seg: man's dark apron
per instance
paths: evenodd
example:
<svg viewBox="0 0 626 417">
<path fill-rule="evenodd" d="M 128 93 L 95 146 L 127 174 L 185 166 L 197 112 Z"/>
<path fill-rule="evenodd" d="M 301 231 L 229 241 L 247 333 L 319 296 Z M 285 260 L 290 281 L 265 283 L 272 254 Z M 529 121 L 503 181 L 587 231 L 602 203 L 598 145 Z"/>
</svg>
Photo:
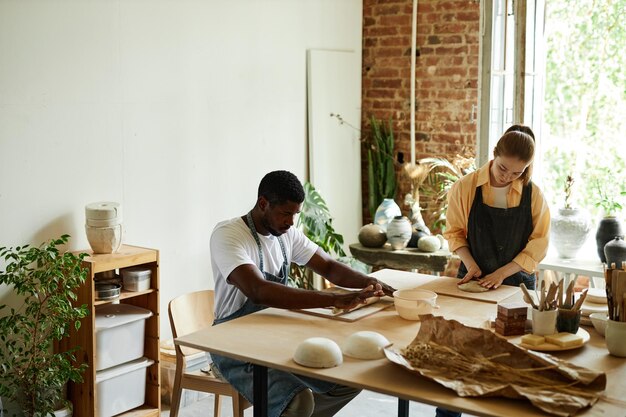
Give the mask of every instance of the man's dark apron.
<svg viewBox="0 0 626 417">
<path fill-rule="evenodd" d="M 523 188 L 521 200 L 519 206 L 505 209 L 487 206 L 483 201 L 482 188 L 478 186 L 468 220 L 468 234 L 467 238 L 470 252 L 480 268 L 484 277 L 510 262 L 524 249 L 533 230 L 531 201 L 532 195 L 532 184 L 530 183 Z M 535 289 L 535 275 L 521 271 L 508 277 L 503 281 L 503 285 L 519 286 L 522 282 L 530 289 Z M 461 278 L 465 276 L 467 272 L 465 265 L 461 263 L 457 277 Z"/>
<path fill-rule="evenodd" d="M 279 417 L 285 408 L 291 401 L 295 395 L 307 387 L 318 393 L 324 393 L 335 389 L 339 385 L 333 383 L 295 375 L 273 369 L 268 369 L 268 417 Z M 211 357 L 220 374 L 244 396 L 252 404 L 253 392 L 253 369 L 251 364 L 211 353 Z M 283 256 L 283 263 L 278 276 L 264 271 L 264 259 L 261 244 L 250 211 L 246 217 L 246 222 L 251 231 L 257 245 L 260 262 L 259 268 L 266 280 L 285 285 L 287 284 L 289 266 L 283 241 L 277 236 Z M 213 324 L 217 325 L 267 308 L 266 306 L 255 304 L 248 299 L 242 307 L 228 316 L 215 320 Z M 268 338 L 273 337 L 268 334 Z"/>
</svg>

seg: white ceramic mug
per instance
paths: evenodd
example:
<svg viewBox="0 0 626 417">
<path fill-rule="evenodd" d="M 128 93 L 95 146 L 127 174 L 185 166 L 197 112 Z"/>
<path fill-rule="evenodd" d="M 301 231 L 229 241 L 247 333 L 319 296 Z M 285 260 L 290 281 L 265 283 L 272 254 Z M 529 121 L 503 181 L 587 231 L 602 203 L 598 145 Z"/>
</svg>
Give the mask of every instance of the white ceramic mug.
<svg viewBox="0 0 626 417">
<path fill-rule="evenodd" d="M 557 310 L 548 310 L 540 311 L 536 309 L 532 309 L 532 333 L 540 336 L 551 335 L 556 333 L 556 327 L 558 312 Z"/>
<path fill-rule="evenodd" d="M 608 351 L 611 355 L 621 357 L 626 357 L 626 322 L 620 322 L 608 319 L 605 332 L 605 339 Z"/>
</svg>

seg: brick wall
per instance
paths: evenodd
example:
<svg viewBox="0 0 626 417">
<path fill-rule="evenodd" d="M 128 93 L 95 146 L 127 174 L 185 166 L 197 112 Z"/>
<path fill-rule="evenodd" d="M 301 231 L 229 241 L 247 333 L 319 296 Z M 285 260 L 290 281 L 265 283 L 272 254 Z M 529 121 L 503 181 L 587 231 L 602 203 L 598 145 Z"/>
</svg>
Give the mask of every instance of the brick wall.
<svg viewBox="0 0 626 417">
<path fill-rule="evenodd" d="M 417 23 L 416 94 L 416 158 L 436 156 L 474 155 L 476 147 L 476 125 L 471 122 L 472 105 L 477 106 L 478 93 L 479 3 L 474 1 L 419 0 Z M 396 138 L 395 147 L 396 153 L 403 153 L 405 163 L 410 161 L 410 83 L 412 0 L 363 0 L 362 126 L 363 136 L 369 134 L 369 119 L 372 115 L 384 120 L 392 119 Z M 362 153 L 364 221 L 371 219 L 367 206 L 367 155 Z M 396 200 L 401 205 L 404 195 L 410 187 L 400 173 L 401 164 L 397 164 L 397 171 L 400 184 Z"/>
</svg>

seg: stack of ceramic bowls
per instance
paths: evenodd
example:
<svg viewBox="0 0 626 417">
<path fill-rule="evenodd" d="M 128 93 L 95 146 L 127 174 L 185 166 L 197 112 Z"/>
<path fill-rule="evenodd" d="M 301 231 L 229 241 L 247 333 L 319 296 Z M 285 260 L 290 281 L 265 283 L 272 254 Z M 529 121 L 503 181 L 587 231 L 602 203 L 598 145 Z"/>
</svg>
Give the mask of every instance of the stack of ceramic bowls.
<svg viewBox="0 0 626 417">
<path fill-rule="evenodd" d="M 86 232 L 89 243 L 94 253 L 98 253 L 103 254 L 116 252 L 122 244 L 122 220 L 121 211 L 119 203 L 113 202 L 97 202 L 85 205 L 86 223 Z"/>
</svg>

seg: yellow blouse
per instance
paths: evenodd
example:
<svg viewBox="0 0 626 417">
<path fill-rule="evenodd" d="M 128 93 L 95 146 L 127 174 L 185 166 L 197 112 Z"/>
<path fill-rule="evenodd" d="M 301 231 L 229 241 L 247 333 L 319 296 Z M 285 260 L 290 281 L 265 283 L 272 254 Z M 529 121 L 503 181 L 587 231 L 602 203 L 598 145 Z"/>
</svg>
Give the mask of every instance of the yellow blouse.
<svg viewBox="0 0 626 417">
<path fill-rule="evenodd" d="M 492 207 L 495 202 L 490 181 L 489 172 L 491 161 L 479 169 L 463 177 L 454 184 L 448 193 L 448 202 L 446 228 L 444 236 L 448 241 L 450 250 L 453 252 L 464 246 L 469 246 L 467 239 L 469 213 L 473 203 L 477 187 L 481 185 L 484 203 Z M 532 190 L 531 207 L 533 229 L 525 248 L 512 260 L 528 273 L 535 272 L 538 264 L 546 255 L 549 241 L 550 221 L 549 208 L 539 187 L 532 182 Z M 522 194 L 523 184 L 521 179 L 514 180 L 507 195 L 507 207 L 517 207 L 520 203 Z"/>
</svg>

